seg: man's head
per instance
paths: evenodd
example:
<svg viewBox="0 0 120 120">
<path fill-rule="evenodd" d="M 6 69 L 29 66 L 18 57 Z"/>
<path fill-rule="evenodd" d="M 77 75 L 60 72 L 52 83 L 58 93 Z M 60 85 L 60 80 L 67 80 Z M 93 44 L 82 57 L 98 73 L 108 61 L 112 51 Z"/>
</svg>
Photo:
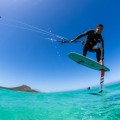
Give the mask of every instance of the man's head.
<svg viewBox="0 0 120 120">
<path fill-rule="evenodd" d="M 103 26 L 104 25 L 100 24 L 98 25 L 97 25 L 96 29 L 96 33 L 101 34 L 102 30 L 103 30 Z"/>
</svg>

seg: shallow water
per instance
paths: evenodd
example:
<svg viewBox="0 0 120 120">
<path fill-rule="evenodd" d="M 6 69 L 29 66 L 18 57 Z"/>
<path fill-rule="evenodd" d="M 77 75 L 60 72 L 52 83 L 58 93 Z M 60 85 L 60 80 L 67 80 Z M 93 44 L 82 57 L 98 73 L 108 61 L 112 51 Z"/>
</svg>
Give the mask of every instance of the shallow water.
<svg viewBox="0 0 120 120">
<path fill-rule="evenodd" d="M 100 89 L 85 90 L 73 91 L 69 92 L 49 93 L 28 93 L 12 91 L 10 90 L 0 89 L 0 120 L 116 120 L 120 119 L 120 83 L 112 85 L 106 86 L 105 85 L 104 92 L 105 93 L 97 94 L 99 90 Z"/>
</svg>

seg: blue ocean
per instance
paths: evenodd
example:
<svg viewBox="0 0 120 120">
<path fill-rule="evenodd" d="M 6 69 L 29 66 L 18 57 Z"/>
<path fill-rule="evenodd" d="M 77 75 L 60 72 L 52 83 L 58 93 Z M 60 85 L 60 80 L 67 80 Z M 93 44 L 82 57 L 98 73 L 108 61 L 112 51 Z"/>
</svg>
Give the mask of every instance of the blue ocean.
<svg viewBox="0 0 120 120">
<path fill-rule="evenodd" d="M 96 88 L 89 90 L 85 89 L 83 90 L 71 91 L 67 92 L 47 93 L 31 93 L 12 91 L 13 90 L 0 89 L 0 120 L 120 120 L 120 83 L 104 86 L 104 92 L 102 93 L 98 93 L 99 89 L 100 88 Z"/>
</svg>

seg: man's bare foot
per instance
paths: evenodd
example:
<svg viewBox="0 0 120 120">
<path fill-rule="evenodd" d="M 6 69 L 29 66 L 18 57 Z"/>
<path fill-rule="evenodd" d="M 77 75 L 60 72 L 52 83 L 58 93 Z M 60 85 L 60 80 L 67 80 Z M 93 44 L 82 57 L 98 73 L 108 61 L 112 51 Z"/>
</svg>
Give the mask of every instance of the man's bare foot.
<svg viewBox="0 0 120 120">
<path fill-rule="evenodd" d="M 102 60 L 101 61 L 100 59 L 99 64 L 103 66 L 104 64 Z"/>
</svg>

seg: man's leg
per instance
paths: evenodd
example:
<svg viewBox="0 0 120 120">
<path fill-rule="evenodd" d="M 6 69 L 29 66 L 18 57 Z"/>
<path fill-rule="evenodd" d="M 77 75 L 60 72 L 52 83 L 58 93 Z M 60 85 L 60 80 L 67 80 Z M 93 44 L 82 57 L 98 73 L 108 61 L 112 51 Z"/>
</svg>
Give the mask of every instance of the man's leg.
<svg viewBox="0 0 120 120">
<path fill-rule="evenodd" d="M 86 56 L 87 54 L 88 48 L 89 47 L 85 44 L 83 48 L 83 56 Z"/>
<path fill-rule="evenodd" d="M 92 51 L 95 52 L 96 52 L 96 57 L 98 63 L 100 61 L 101 51 L 99 47 L 95 46 L 93 46 Z"/>
</svg>

